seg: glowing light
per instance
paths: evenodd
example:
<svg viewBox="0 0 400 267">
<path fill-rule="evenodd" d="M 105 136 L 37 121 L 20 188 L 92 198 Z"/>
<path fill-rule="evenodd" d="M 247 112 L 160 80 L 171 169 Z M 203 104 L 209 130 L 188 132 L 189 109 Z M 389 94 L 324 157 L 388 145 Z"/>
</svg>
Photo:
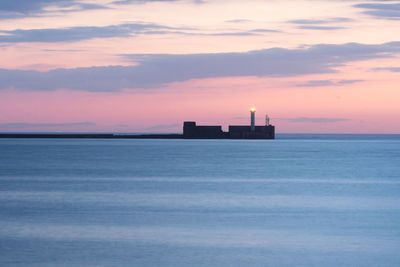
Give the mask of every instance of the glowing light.
<svg viewBox="0 0 400 267">
<path fill-rule="evenodd" d="M 250 110 L 251 112 L 255 112 L 256 110 L 253 106 Z"/>
</svg>

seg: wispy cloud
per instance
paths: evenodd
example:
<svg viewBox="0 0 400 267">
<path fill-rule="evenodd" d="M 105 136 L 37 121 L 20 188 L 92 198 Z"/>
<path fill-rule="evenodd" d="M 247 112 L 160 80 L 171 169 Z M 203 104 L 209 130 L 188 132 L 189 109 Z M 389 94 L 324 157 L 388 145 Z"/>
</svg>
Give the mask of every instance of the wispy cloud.
<svg viewBox="0 0 400 267">
<path fill-rule="evenodd" d="M 127 88 L 158 88 L 163 87 L 170 83 L 185 81 L 192 79 L 250 76 L 267 77 L 287 77 L 300 75 L 338 72 L 337 68 L 349 62 L 380 58 L 388 58 L 393 57 L 400 52 L 400 42 L 394 42 L 377 45 L 370 45 L 353 43 L 329 45 L 323 44 L 310 46 L 306 48 L 288 49 L 276 48 L 236 53 L 188 54 L 179 55 L 165 54 L 131 54 L 122 56 L 138 64 L 134 66 L 113 66 L 50 70 L 46 72 L 0 69 L 0 89 L 15 88 L 25 90 L 45 90 L 66 89 L 96 91 L 117 91 Z M 339 84 L 358 82 L 358 80 L 341 80 Z"/>
<path fill-rule="evenodd" d="M 228 20 L 224 22 L 233 23 L 245 23 L 252 22 L 251 20 L 247 19 L 231 19 L 233 20 Z"/>
<path fill-rule="evenodd" d="M 95 9 L 103 9 L 108 8 L 103 5 L 83 3 L 79 1 L 75 0 L 0 0 L 0 19 L 15 18 L 21 17 L 41 15 L 46 13 L 59 12 L 74 12 Z M 47 10 L 48 7 L 52 7 L 52 11 Z"/>
<path fill-rule="evenodd" d="M 49 128 L 55 127 L 53 128 L 60 127 L 81 127 L 96 126 L 96 123 L 90 122 L 82 122 L 62 123 L 32 123 L 16 122 L 14 123 L 1 123 L 0 125 L 0 129 L 4 130 L 5 129 L 15 129 L 36 128 L 42 128 L 51 127 Z"/>
<path fill-rule="evenodd" d="M 99 38 L 128 38 L 140 35 L 158 35 L 173 34 L 191 36 L 243 36 L 258 35 L 264 33 L 279 33 L 279 30 L 267 29 L 255 29 L 246 31 L 216 32 L 203 32 L 198 29 L 190 28 L 179 28 L 149 23 L 128 23 L 124 24 L 103 26 L 93 26 L 62 28 L 28 29 L 21 30 L 21 29 L 9 31 L 0 31 L 0 43 L 34 42 L 69 42 Z"/>
<path fill-rule="evenodd" d="M 387 67 L 383 68 L 375 68 L 372 70 L 377 71 L 387 71 L 396 72 L 400 72 L 400 67 Z"/>
<path fill-rule="evenodd" d="M 129 37 L 133 36 L 135 34 L 139 34 L 151 31 L 163 29 L 174 29 L 170 27 L 155 24 L 137 23 L 132 23 L 128 24 L 124 24 L 99 27 L 92 26 L 82 27 L 61 28 L 49 29 L 14 30 L 12 31 L 0 31 L 0 33 L 4 33 L 6 35 L 0 35 L 0 42 L 6 43 L 19 42 L 59 42 L 76 41 L 97 38 Z"/>
<path fill-rule="evenodd" d="M 270 29 L 254 29 L 252 30 L 244 31 L 232 32 L 228 32 L 210 33 L 190 33 L 190 35 L 195 35 L 214 36 L 244 36 L 259 35 L 263 33 L 279 33 L 282 31 Z"/>
<path fill-rule="evenodd" d="M 119 0 L 111 2 L 111 4 L 116 5 L 121 5 L 138 4 L 144 4 L 158 2 L 166 2 L 164 3 L 171 2 L 177 2 L 180 0 Z M 191 2 L 197 4 L 202 4 L 206 2 L 203 0 L 188 0 Z"/>
<path fill-rule="evenodd" d="M 179 0 L 117 0 L 119 1 L 114 1 L 110 4 L 120 5 L 135 4 L 143 4 L 155 2 L 175 2 Z M 199 1 L 195 1 L 193 2 L 197 2 Z"/>
<path fill-rule="evenodd" d="M 296 27 L 300 29 L 319 30 L 334 30 L 345 29 L 345 27 L 341 26 L 335 26 L 337 25 L 332 26 L 332 24 L 336 24 L 340 23 L 349 22 L 353 21 L 353 19 L 340 17 L 334 17 L 336 18 L 320 19 L 306 19 L 290 20 L 289 23 L 299 25 Z"/>
<path fill-rule="evenodd" d="M 260 29 L 255 29 L 249 30 L 249 32 L 258 33 L 278 33 L 283 31 L 270 29 L 266 29 L 258 28 Z"/>
<path fill-rule="evenodd" d="M 334 30 L 345 29 L 345 27 L 333 26 L 326 26 L 310 25 L 303 25 L 296 27 L 300 29 L 317 30 Z"/>
<path fill-rule="evenodd" d="M 314 87 L 327 86 L 331 86 L 336 84 L 333 81 L 329 80 L 311 80 L 313 81 L 308 81 L 305 83 L 295 85 L 298 87 Z"/>
<path fill-rule="evenodd" d="M 344 85 L 357 83 L 366 81 L 364 80 L 340 80 L 335 83 L 338 85 Z"/>
<path fill-rule="evenodd" d="M 336 80 L 310 80 L 312 81 L 308 81 L 305 83 L 295 85 L 298 87 L 313 87 L 332 86 L 338 86 L 352 84 L 360 82 L 362 82 L 365 80 L 340 80 L 334 81 Z"/>
<path fill-rule="evenodd" d="M 341 17 L 335 17 L 337 18 L 319 19 L 301 19 L 288 21 L 291 23 L 296 24 L 306 24 L 313 25 L 328 24 L 345 22 L 349 22 L 353 21 L 353 19 Z"/>
<path fill-rule="evenodd" d="M 354 5 L 354 7 L 362 9 L 364 9 L 363 13 L 369 15 L 379 18 L 394 20 L 400 20 L 400 3 L 396 2 L 397 3 L 366 3 L 358 4 Z"/>
</svg>

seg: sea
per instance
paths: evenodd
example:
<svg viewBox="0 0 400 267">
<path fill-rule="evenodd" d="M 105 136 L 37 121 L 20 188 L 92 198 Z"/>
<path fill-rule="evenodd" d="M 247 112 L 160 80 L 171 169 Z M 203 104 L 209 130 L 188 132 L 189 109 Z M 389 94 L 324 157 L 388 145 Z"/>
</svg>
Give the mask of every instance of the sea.
<svg viewBox="0 0 400 267">
<path fill-rule="evenodd" d="M 74 139 L 0 139 L 0 266 L 5 267 L 165 267 L 234 267 L 238 266 L 287 267 L 400 267 L 400 135 L 311 135 L 279 134 L 276 140 L 250 140 Z"/>
</svg>

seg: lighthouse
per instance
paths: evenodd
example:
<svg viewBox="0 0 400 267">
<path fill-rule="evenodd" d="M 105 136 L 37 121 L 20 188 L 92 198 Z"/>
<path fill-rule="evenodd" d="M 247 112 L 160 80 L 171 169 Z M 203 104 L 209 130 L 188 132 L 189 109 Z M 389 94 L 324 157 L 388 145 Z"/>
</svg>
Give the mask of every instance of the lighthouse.
<svg viewBox="0 0 400 267">
<path fill-rule="evenodd" d="M 254 132 L 255 130 L 255 112 L 256 110 L 253 106 L 250 110 L 251 118 L 251 132 Z"/>
</svg>

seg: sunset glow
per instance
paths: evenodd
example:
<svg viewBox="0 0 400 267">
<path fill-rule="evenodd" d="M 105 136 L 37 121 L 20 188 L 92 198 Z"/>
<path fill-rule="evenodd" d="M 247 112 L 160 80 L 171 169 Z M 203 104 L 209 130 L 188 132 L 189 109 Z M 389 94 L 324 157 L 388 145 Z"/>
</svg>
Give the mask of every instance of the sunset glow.
<svg viewBox="0 0 400 267">
<path fill-rule="evenodd" d="M 0 3 L 0 132 L 181 132 L 183 120 L 197 121 L 201 124 L 235 125 L 248 124 L 248 105 L 257 106 L 256 123 L 264 121 L 263 117 L 268 113 L 278 133 L 400 133 L 400 39 L 400 1 L 334 1 L 322 0 L 242 1 L 236 0 L 122 1 L 107 0 L 35 1 L 22 1 Z"/>
</svg>

